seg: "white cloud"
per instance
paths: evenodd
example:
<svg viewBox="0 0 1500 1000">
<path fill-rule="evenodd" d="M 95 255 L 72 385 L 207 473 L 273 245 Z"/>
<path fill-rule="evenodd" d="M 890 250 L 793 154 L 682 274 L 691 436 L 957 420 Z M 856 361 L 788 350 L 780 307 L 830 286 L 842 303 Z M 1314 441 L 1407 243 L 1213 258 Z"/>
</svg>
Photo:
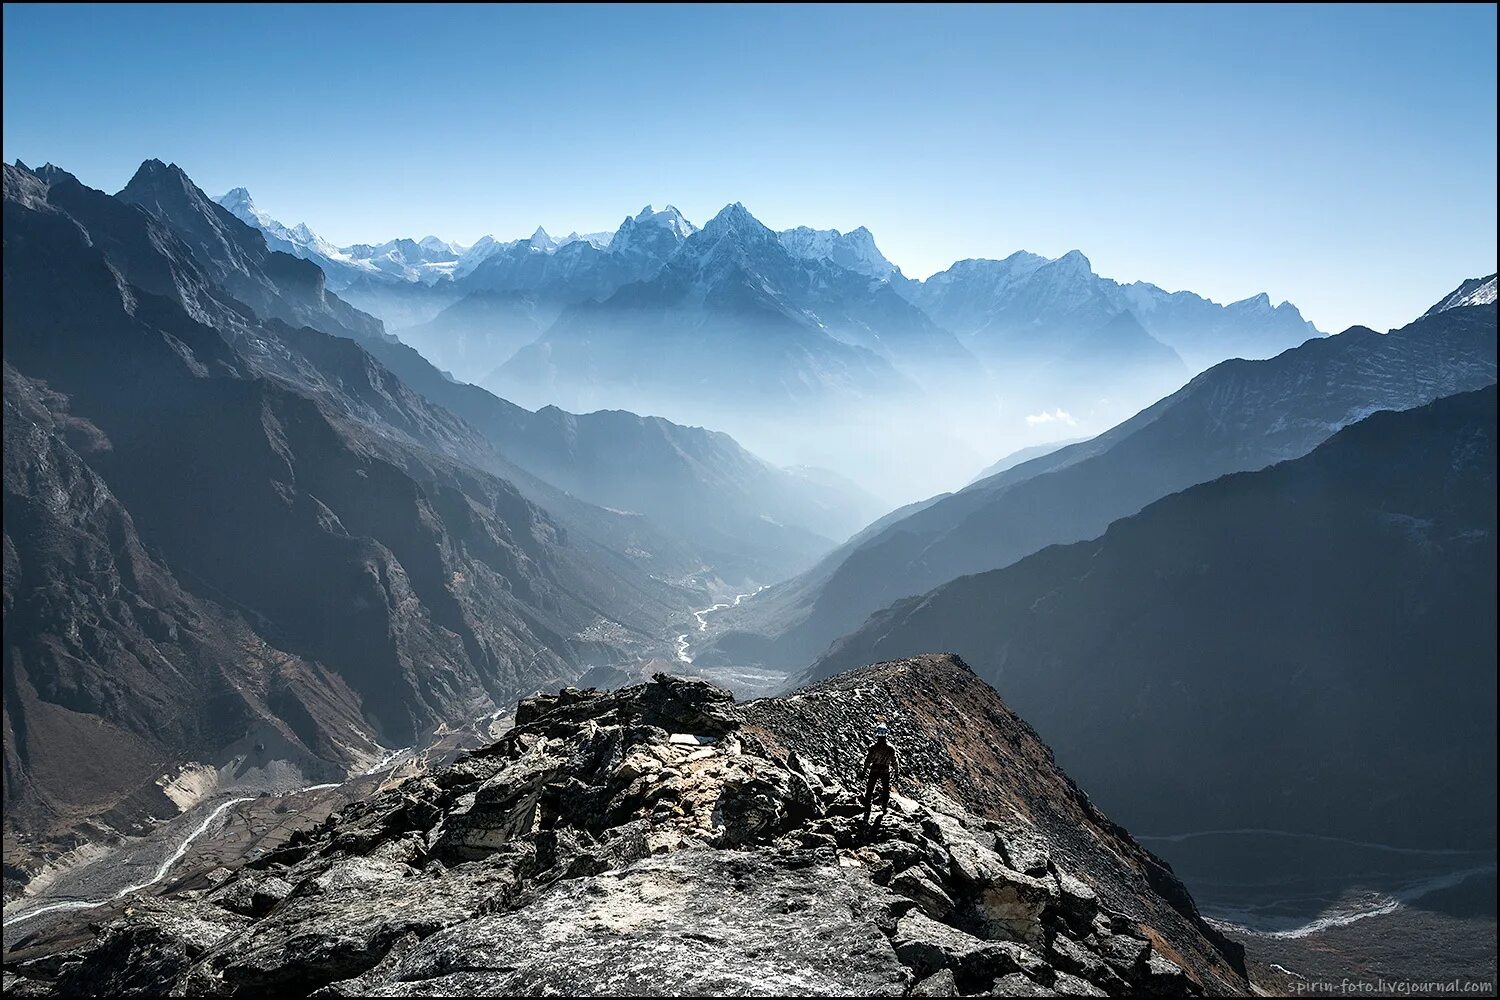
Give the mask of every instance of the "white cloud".
<svg viewBox="0 0 1500 1000">
<path fill-rule="evenodd" d="M 1039 413 L 1027 415 L 1024 421 L 1030 426 L 1056 423 L 1072 427 L 1078 425 L 1078 420 L 1065 410 L 1058 408 L 1052 411 L 1043 411 Z"/>
</svg>

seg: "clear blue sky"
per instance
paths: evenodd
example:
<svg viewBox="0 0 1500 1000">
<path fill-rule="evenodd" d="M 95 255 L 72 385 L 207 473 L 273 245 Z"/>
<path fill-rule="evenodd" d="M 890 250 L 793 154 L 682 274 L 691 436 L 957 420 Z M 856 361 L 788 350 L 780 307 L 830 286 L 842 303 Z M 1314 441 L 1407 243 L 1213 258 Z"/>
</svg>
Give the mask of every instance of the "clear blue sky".
<svg viewBox="0 0 1500 1000">
<path fill-rule="evenodd" d="M 1402 324 L 1464 278 L 1496 268 L 1496 11 L 1488 4 L 1467 7 L 1023 8 L 855 7 L 813 8 L 4 7 L 4 157 L 61 164 L 94 186 L 116 191 L 146 157 L 178 162 L 211 194 L 246 185 L 261 207 L 289 225 L 303 220 L 338 244 L 434 233 L 455 240 L 610 228 L 646 203 L 674 203 L 696 222 L 738 199 L 770 226 L 869 227 L 888 256 L 916 277 L 961 258 L 1082 248 L 1102 275 L 1194 290 L 1223 301 L 1263 291 L 1295 302 L 1323 329 Z"/>
</svg>

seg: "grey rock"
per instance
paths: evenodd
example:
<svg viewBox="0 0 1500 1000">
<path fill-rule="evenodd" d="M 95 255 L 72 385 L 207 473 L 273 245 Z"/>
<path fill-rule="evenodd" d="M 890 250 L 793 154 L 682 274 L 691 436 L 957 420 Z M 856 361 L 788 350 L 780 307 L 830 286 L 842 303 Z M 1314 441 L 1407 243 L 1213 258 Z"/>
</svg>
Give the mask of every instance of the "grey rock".
<svg viewBox="0 0 1500 1000">
<path fill-rule="evenodd" d="M 986 936 L 1038 944 L 1044 939 L 1044 915 L 1053 904 L 1057 894 L 1053 884 L 1014 871 L 994 872 L 998 877 L 981 889 L 969 906 L 970 917 L 985 929 Z"/>
<path fill-rule="evenodd" d="M 891 939 L 898 957 L 919 976 L 927 976 L 944 969 L 951 970 L 960 986 L 968 992 L 981 988 L 999 976 L 1020 972 L 1034 976 L 1045 975 L 1046 963 L 1040 956 L 1013 942 L 990 942 L 929 918 L 916 910 L 902 916 Z"/>
<path fill-rule="evenodd" d="M 993 985 L 989 991 L 989 995 L 1004 997 L 1051 997 L 1059 995 L 1056 991 L 1035 982 L 1020 973 L 1013 973 L 1000 978 Z"/>
<path fill-rule="evenodd" d="M 924 864 L 918 864 L 904 870 L 890 880 L 889 889 L 914 901 L 925 914 L 939 921 L 953 912 L 955 904 L 952 898 L 944 889 L 931 869 Z"/>
<path fill-rule="evenodd" d="M 63 996 L 131 996 L 164 995 L 186 975 L 194 962 L 245 926 L 246 918 L 199 900 L 162 901 L 144 897 L 132 901 L 121 917 L 104 924 L 93 947 L 73 961 L 64 961 L 56 980 L 56 992 Z"/>
<path fill-rule="evenodd" d="M 1055 875 L 1059 891 L 1059 907 L 1063 915 L 1079 934 L 1086 936 L 1091 930 L 1093 921 L 1099 910 L 1099 902 L 1098 895 L 1092 887 L 1065 871 L 1057 871 Z"/>
<path fill-rule="evenodd" d="M 912 989 L 909 995 L 920 997 L 955 997 L 960 995 L 952 971 L 945 968 L 930 975 L 918 982 Z"/>
<path fill-rule="evenodd" d="M 1115 969 L 1128 977 L 1137 973 L 1150 954 L 1150 944 L 1143 940 L 1122 934 L 1100 937 L 1098 950 L 1101 956 Z"/>
<path fill-rule="evenodd" d="M 426 938 L 389 966 L 325 991 L 332 996 L 406 996 L 461 995 L 480 987 L 488 995 L 879 995 L 903 993 L 911 977 L 876 924 L 866 898 L 870 887 L 842 869 L 818 867 L 790 871 L 771 858 L 742 852 L 690 849 L 643 861 L 611 873 L 559 883 L 525 909 L 469 921 Z"/>
<path fill-rule="evenodd" d="M 1101 997 L 1110 995 L 1103 990 L 1082 978 L 1066 973 L 1059 973 L 1052 987 L 1055 995 L 1077 997 Z"/>
<path fill-rule="evenodd" d="M 261 918 L 293 891 L 293 886 L 283 878 L 273 873 L 251 872 L 242 877 L 230 880 L 207 895 L 207 900 L 241 915 Z"/>
</svg>

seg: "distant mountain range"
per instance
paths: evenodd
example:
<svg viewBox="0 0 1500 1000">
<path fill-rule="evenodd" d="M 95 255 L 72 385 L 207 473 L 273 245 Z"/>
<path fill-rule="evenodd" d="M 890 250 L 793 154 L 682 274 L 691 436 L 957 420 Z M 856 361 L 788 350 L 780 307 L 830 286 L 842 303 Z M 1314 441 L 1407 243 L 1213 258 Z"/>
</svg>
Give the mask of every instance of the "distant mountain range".
<svg viewBox="0 0 1500 1000">
<path fill-rule="evenodd" d="M 1129 398 L 1139 405 L 1180 385 L 1192 374 L 1228 357 L 1266 358 L 1321 334 L 1288 302 L 1275 307 L 1265 294 L 1222 306 L 1189 292 L 1170 293 L 1144 282 L 1122 285 L 1098 276 L 1078 250 L 1052 260 L 1022 251 L 1002 260 L 966 260 L 923 281 L 909 280 L 880 252 L 869 230 L 766 229 L 741 205 L 730 205 L 699 231 L 674 208 L 642 210 L 613 232 L 554 239 L 540 228 L 529 238 L 502 242 L 488 236 L 467 248 L 434 239 L 396 240 L 374 247 L 332 247 L 303 225 L 287 227 L 258 210 L 242 188 L 220 199 L 241 219 L 265 232 L 271 244 L 319 263 L 342 296 L 377 315 L 442 368 L 535 406 L 553 403 L 574 409 L 621 406 L 694 414 L 700 397 L 738 393 L 766 404 L 911 400 L 931 391 L 1000 392 L 1017 406 L 1085 408 Z M 633 363 L 646 346 L 652 350 L 651 365 Z M 949 385 L 957 371 L 969 377 Z"/>
<path fill-rule="evenodd" d="M 1315 340 L 1266 361 L 1225 361 L 1106 433 L 1021 464 L 915 508 L 908 516 L 886 520 L 878 532 L 869 529 L 801 576 L 769 590 L 737 610 L 738 625 L 698 658 L 707 663 L 717 656 L 796 670 L 895 599 L 924 592 L 958 576 L 1003 567 L 1047 546 L 1095 537 L 1113 522 L 1170 493 L 1233 472 L 1251 470 L 1305 454 L 1337 430 L 1380 409 L 1411 409 L 1443 396 L 1492 384 L 1497 376 L 1495 307 L 1469 306 L 1438 312 L 1385 336 L 1357 326 L 1337 336 Z"/>
<path fill-rule="evenodd" d="M 1492 847 L 1496 820 L 1496 450 L 1496 388 L 1492 385 L 1411 409 L 1376 413 L 1342 429 L 1302 458 L 1196 485 L 1115 522 L 1097 539 L 1045 549 L 1006 568 L 960 578 L 880 612 L 818 660 L 809 676 L 823 678 L 849 666 L 937 647 L 956 649 L 1033 723 L 1064 764 L 1109 811 L 1141 830 L 1164 834 L 1251 828 L 1308 832 L 1410 847 Z"/>
<path fill-rule="evenodd" d="M 666 401 L 687 399 L 705 407 L 772 409 L 817 401 L 900 395 L 917 390 L 897 366 L 972 366 L 973 358 L 956 340 L 886 286 L 826 262 L 793 256 L 777 237 L 739 205 L 732 205 L 687 238 L 649 279 L 628 284 L 600 301 L 573 305 L 535 342 L 523 348 L 485 381 L 488 386 L 533 402 L 557 398 L 572 408 L 623 405 L 626 400 L 648 400 L 647 409 Z"/>
<path fill-rule="evenodd" d="M 1266 358 L 1322 334 L 1287 301 L 1273 307 L 1266 293 L 1222 306 L 1189 292 L 1169 293 L 1144 281 L 1125 285 L 1095 275 L 1087 258 L 1076 249 L 1053 261 L 1022 250 L 1002 260 L 964 260 L 922 282 L 904 283 L 904 293 L 983 356 L 1003 360 L 1021 357 L 1027 363 L 1054 357 L 1059 343 L 1093 335 L 1127 312 L 1135 321 L 1109 340 L 1120 342 L 1117 350 L 1152 352 L 1159 363 L 1168 364 L 1168 353 L 1177 354 L 1193 373 L 1229 357 Z"/>
</svg>

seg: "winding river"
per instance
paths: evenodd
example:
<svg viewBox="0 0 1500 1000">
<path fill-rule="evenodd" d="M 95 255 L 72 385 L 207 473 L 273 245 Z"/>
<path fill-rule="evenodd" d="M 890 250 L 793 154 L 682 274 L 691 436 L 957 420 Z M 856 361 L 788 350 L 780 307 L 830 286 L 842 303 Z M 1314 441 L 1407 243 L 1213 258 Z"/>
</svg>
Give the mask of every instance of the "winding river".
<svg viewBox="0 0 1500 1000">
<path fill-rule="evenodd" d="M 699 634 L 707 631 L 706 615 L 737 606 L 746 598 L 754 597 L 766 589 L 768 585 L 764 585 L 751 592 L 737 595 L 731 600 L 715 604 L 709 607 L 691 612 L 697 622 Z M 690 631 L 676 636 L 677 660 L 684 664 L 690 664 L 694 661 L 690 653 Z"/>
</svg>

